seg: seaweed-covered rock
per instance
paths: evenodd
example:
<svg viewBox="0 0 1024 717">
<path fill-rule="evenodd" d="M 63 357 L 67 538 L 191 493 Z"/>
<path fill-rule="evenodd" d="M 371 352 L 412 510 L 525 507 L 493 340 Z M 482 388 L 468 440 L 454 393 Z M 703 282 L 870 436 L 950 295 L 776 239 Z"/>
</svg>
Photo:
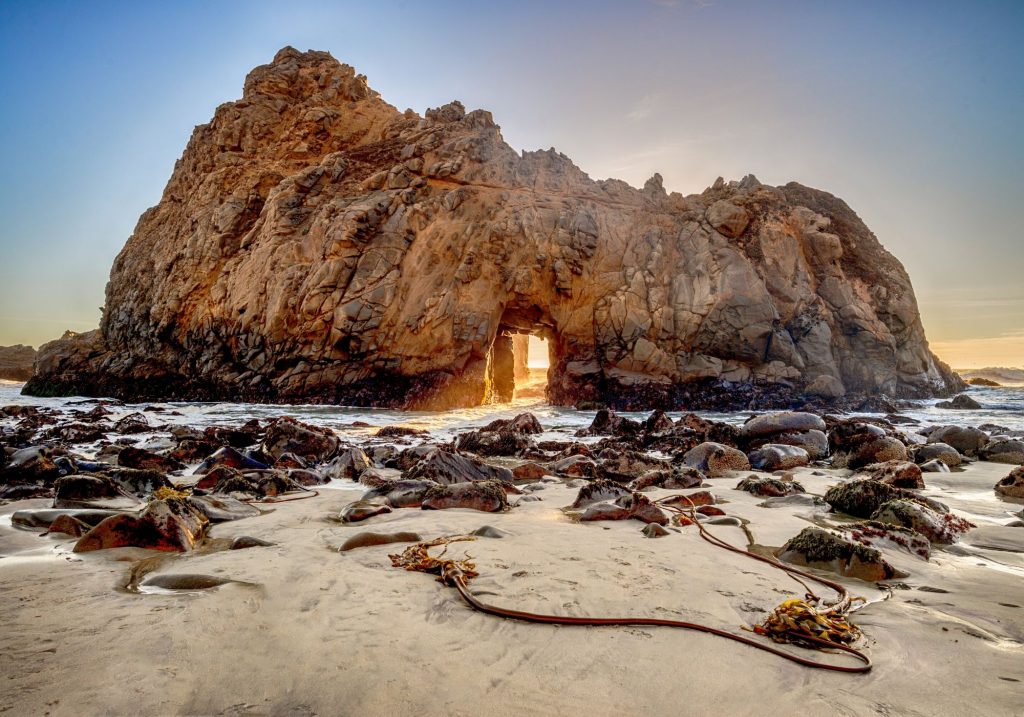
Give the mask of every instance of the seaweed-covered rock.
<svg viewBox="0 0 1024 717">
<path fill-rule="evenodd" d="M 149 503 L 140 515 L 121 514 L 110 517 L 102 521 L 79 539 L 74 548 L 74 552 L 84 552 L 121 547 L 133 547 L 172 552 L 190 551 L 204 535 L 208 524 L 206 516 L 182 498 L 172 498 L 165 500 L 155 500 Z"/>
<path fill-rule="evenodd" d="M 614 435 L 619 436 L 628 436 L 637 435 L 643 432 L 644 425 L 631 419 L 620 416 L 610 409 L 599 409 L 589 427 L 577 431 L 576 436 Z"/>
<path fill-rule="evenodd" d="M 907 461 L 889 461 L 867 466 L 862 470 L 872 479 L 900 488 L 909 489 L 924 489 L 925 485 L 922 474 L 922 469 L 917 464 Z"/>
<path fill-rule="evenodd" d="M 149 432 L 155 430 L 144 414 L 135 412 L 127 415 L 118 420 L 113 427 L 115 432 L 121 434 L 126 435 Z"/>
<path fill-rule="evenodd" d="M 662 410 L 656 410 L 643 422 L 644 431 L 649 434 L 660 433 L 670 431 L 674 428 L 674 424 L 670 417 Z"/>
<path fill-rule="evenodd" d="M 909 527 L 871 520 L 867 520 L 843 527 L 849 532 L 852 539 L 863 545 L 879 549 L 899 549 L 926 560 L 930 558 L 931 544 L 926 537 Z"/>
<path fill-rule="evenodd" d="M 456 446 L 459 451 L 465 451 L 484 456 L 513 456 L 521 454 L 533 444 L 528 434 L 506 429 L 492 431 L 483 429 L 462 434 L 456 439 Z"/>
<path fill-rule="evenodd" d="M 995 492 L 1001 496 L 1007 498 L 1024 500 L 1024 467 L 1020 467 L 1015 469 L 1006 477 L 998 482 L 995 486 Z"/>
<path fill-rule="evenodd" d="M 213 489 L 213 494 L 224 495 L 240 494 L 247 499 L 258 498 L 269 498 L 293 492 L 304 491 L 304 487 L 289 477 L 286 472 L 275 470 L 253 471 L 228 475 L 217 482 Z"/>
<path fill-rule="evenodd" d="M 672 490 L 677 489 L 686 489 L 700 486 L 705 480 L 704 474 L 696 468 L 682 466 L 669 469 L 651 470 L 642 474 L 628 485 L 631 491 L 641 491 L 654 487 Z"/>
<path fill-rule="evenodd" d="M 349 447 L 319 469 L 324 476 L 330 479 L 358 480 L 362 473 L 372 466 L 372 462 L 367 454 L 360 447 Z"/>
<path fill-rule="evenodd" d="M 828 439 L 832 452 L 852 453 L 864 445 L 887 435 L 886 430 L 879 426 L 862 421 L 848 420 L 843 420 L 832 425 L 828 432 Z"/>
<path fill-rule="evenodd" d="M 605 479 L 597 479 L 581 487 L 576 498 L 570 507 L 576 509 L 595 503 L 614 500 L 622 496 L 631 494 L 631 490 L 616 482 Z"/>
<path fill-rule="evenodd" d="M 117 465 L 127 468 L 168 472 L 183 469 L 184 465 L 175 459 L 157 454 L 147 450 L 129 446 L 124 448 L 117 455 Z"/>
<path fill-rule="evenodd" d="M 736 489 L 748 492 L 756 496 L 769 497 L 779 497 L 806 492 L 803 486 L 795 481 L 785 481 L 772 477 L 760 477 L 752 475 L 744 479 L 737 485 Z"/>
<path fill-rule="evenodd" d="M 809 465 L 810 457 L 807 451 L 801 447 L 781 444 L 768 444 L 749 453 L 747 457 L 753 469 L 766 471 L 785 470 Z"/>
<path fill-rule="evenodd" d="M 928 538 L 932 543 L 949 544 L 956 542 L 960 536 L 975 525 L 950 513 L 940 513 L 920 503 L 905 499 L 896 499 L 884 503 L 870 516 L 871 520 L 910 528 Z"/>
<path fill-rule="evenodd" d="M 601 477 L 620 482 L 627 483 L 652 470 L 668 470 L 672 467 L 668 461 L 657 459 L 636 451 L 622 451 L 611 449 L 606 449 L 600 453 L 599 473 Z"/>
<path fill-rule="evenodd" d="M 189 437 L 179 438 L 176 445 L 168 454 L 168 458 L 184 463 L 194 463 L 203 461 L 218 449 L 219 445 L 204 438 Z"/>
<path fill-rule="evenodd" d="M 131 509 L 141 505 L 136 498 L 125 491 L 111 478 L 104 475 L 76 474 L 58 479 L 54 484 L 54 508 L 94 508 L 105 507 L 111 503 L 112 499 L 117 499 L 116 506 Z"/>
<path fill-rule="evenodd" d="M 842 482 L 828 489 L 824 496 L 825 501 L 830 504 L 835 511 L 862 518 L 869 518 L 886 502 L 904 497 L 904 491 L 900 489 L 881 482 L 869 479 L 860 479 Z"/>
<path fill-rule="evenodd" d="M 50 484 L 62 475 L 54 460 L 52 450 L 45 446 L 32 446 L 15 451 L 9 458 L 6 465 L 0 471 L 0 484 L 35 483 Z"/>
<path fill-rule="evenodd" d="M 683 465 L 696 468 L 711 478 L 726 476 L 732 471 L 748 470 L 751 466 L 746 454 L 739 450 L 719 443 L 709 442 L 704 442 L 684 454 L 682 458 Z"/>
<path fill-rule="evenodd" d="M 850 577 L 872 582 L 888 579 L 897 576 L 897 571 L 883 559 L 880 551 L 845 539 L 838 534 L 816 527 L 808 527 L 792 538 L 778 551 L 778 557 L 785 562 L 834 572 L 846 577 Z"/>
<path fill-rule="evenodd" d="M 406 479 L 431 480 L 442 485 L 450 485 L 460 483 L 486 481 L 510 482 L 514 479 L 511 470 L 503 467 L 493 466 L 459 454 L 437 449 L 404 472 L 402 477 Z"/>
<path fill-rule="evenodd" d="M 539 434 L 543 432 L 543 428 L 537 418 L 531 413 L 526 412 L 518 415 L 511 419 L 498 419 L 488 424 L 480 430 L 490 432 L 506 431 L 523 434 Z"/>
<path fill-rule="evenodd" d="M 104 474 L 117 482 L 123 490 L 139 498 L 147 498 L 160 488 L 173 488 L 173 484 L 161 471 L 120 467 L 105 468 Z"/>
<path fill-rule="evenodd" d="M 302 422 L 290 417 L 282 417 L 275 420 L 267 427 L 261 450 L 275 459 L 286 453 L 294 453 L 305 458 L 310 458 L 317 462 L 321 462 L 331 457 L 337 450 L 340 444 L 339 438 L 330 430 Z"/>
<path fill-rule="evenodd" d="M 223 466 L 234 469 L 240 469 L 261 470 L 270 468 L 267 464 L 247 457 L 234 448 L 227 446 L 219 449 L 209 456 L 195 469 L 194 474 L 199 475 L 206 474 L 218 466 Z"/>
<path fill-rule="evenodd" d="M 489 512 L 499 512 L 509 509 L 506 492 L 500 483 L 493 481 L 474 481 L 476 482 L 459 483 L 435 486 L 429 489 L 422 500 L 421 508 L 437 510 L 456 508 L 461 508 Z"/>
</svg>

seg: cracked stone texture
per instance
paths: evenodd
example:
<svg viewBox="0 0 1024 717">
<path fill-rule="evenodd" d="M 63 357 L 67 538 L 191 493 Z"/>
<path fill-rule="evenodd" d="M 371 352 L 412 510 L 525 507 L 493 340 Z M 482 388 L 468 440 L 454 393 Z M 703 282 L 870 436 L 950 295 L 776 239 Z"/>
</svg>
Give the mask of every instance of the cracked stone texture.
<svg viewBox="0 0 1024 717">
<path fill-rule="evenodd" d="M 286 48 L 247 76 L 242 99 L 219 106 L 211 122 L 196 128 L 157 206 L 146 211 L 112 268 L 101 327 L 42 346 L 27 392 L 101 394 L 129 398 L 178 398 L 399 405 L 435 408 L 477 404 L 486 394 L 488 352 L 498 332 L 531 331 L 554 342 L 548 399 L 563 404 L 605 399 L 625 390 L 657 404 L 694 382 L 767 385 L 797 392 L 824 377 L 837 389 L 910 397 L 949 393 L 963 385 L 929 350 L 911 284 L 904 269 L 842 200 L 803 185 L 765 186 L 750 175 L 739 182 L 718 181 L 699 195 L 667 194 L 657 174 L 640 190 L 618 180 L 595 181 L 555 150 L 517 153 L 505 143 L 489 112 L 452 103 L 419 115 L 387 105 L 354 70 L 324 53 Z"/>
</svg>

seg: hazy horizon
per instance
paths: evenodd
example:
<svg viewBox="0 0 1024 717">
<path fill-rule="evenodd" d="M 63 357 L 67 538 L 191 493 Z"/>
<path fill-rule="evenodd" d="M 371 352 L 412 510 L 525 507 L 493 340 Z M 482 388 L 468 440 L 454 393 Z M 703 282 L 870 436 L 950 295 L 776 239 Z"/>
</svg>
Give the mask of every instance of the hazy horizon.
<svg viewBox="0 0 1024 717">
<path fill-rule="evenodd" d="M 751 172 L 770 185 L 795 181 L 833 193 L 848 202 L 911 275 L 930 343 L 940 358 L 958 368 L 1024 365 L 1024 287 L 1018 281 L 1024 246 L 1015 216 L 1024 177 L 1017 126 L 1022 107 L 1022 50 L 1016 37 L 1024 7 L 1012 4 L 907 3 L 896 9 L 870 4 L 829 5 L 662 0 L 658 2 L 522 3 L 513 8 L 478 7 L 470 3 L 337 5 L 318 3 L 177 4 L 168 8 L 50 3 L 0 7 L 5 106 L 1 121 L 8 157 L 0 171 L 0 206 L 6 219 L 0 234 L 0 344 L 40 344 L 70 330 L 95 328 L 110 266 L 144 210 L 155 204 L 195 125 L 207 122 L 218 104 L 239 98 L 245 74 L 285 45 L 324 50 L 363 73 L 388 103 L 420 112 L 455 99 L 492 111 L 506 140 L 517 150 L 556 147 L 594 178 L 616 177 L 637 186 L 658 171 L 668 191 L 700 192 L 719 176 L 736 180 Z"/>
</svg>

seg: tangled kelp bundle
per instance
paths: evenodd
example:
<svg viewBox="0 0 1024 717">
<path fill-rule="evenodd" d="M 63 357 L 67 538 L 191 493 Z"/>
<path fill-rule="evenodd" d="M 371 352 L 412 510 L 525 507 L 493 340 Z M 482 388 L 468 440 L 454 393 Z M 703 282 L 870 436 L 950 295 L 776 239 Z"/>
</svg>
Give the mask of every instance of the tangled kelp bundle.
<svg viewBox="0 0 1024 717">
<path fill-rule="evenodd" d="M 443 559 L 448 544 L 455 542 L 476 540 L 470 536 L 443 536 L 430 541 L 417 543 L 408 547 L 400 554 L 389 554 L 393 567 L 400 567 L 406 570 L 436 574 L 439 582 L 449 584 L 454 575 L 459 575 L 465 581 L 478 576 L 474 564 L 468 559 Z M 430 556 L 429 549 L 440 545 L 447 546 L 438 557 Z"/>
<path fill-rule="evenodd" d="M 852 604 L 864 603 L 864 598 L 849 598 L 843 603 L 822 608 L 815 607 L 818 599 L 803 600 L 798 598 L 787 600 L 774 609 L 761 623 L 752 628 L 752 632 L 769 637 L 777 643 L 804 643 L 816 647 L 821 646 L 823 642 L 835 645 L 852 645 L 862 636 L 860 629 L 847 619 Z"/>
<path fill-rule="evenodd" d="M 475 610 L 495 616 L 536 623 L 581 626 L 658 626 L 693 630 L 707 633 L 747 645 L 808 667 L 850 673 L 861 673 L 871 670 L 871 661 L 866 655 L 844 643 L 844 638 L 848 636 L 855 638 L 855 628 L 847 623 L 844 629 L 838 621 L 849 609 L 852 601 L 839 585 L 841 600 L 823 611 L 815 611 L 816 615 L 834 617 L 827 634 L 834 636 L 835 641 L 812 634 L 805 634 L 801 625 L 790 613 L 797 613 L 793 603 L 807 603 L 799 600 L 785 602 L 761 625 L 753 631 L 768 635 L 777 642 L 791 642 L 822 648 L 830 648 L 851 654 L 863 664 L 856 666 L 845 666 L 819 662 L 786 652 L 759 641 L 702 624 L 656 618 L 604 618 L 549 615 L 509 609 L 481 602 L 469 589 L 467 582 L 478 575 L 474 563 L 467 559 L 444 558 L 449 543 L 472 540 L 471 536 L 443 536 L 430 541 L 417 543 L 408 547 L 400 554 L 389 555 L 394 567 L 437 575 L 438 581 L 455 588 L 466 603 Z M 776 615 L 786 629 L 768 633 L 763 624 L 774 624 Z M 446 548 L 438 557 L 430 555 L 429 549 L 443 544 Z M 795 572 L 833 586 L 829 581 L 795 571 Z M 719 541 L 731 550 L 743 553 L 739 549 Z M 795 569 L 777 565 L 788 572 Z M 818 599 L 808 592 L 808 600 Z M 793 620 L 793 627 L 786 621 Z"/>
</svg>

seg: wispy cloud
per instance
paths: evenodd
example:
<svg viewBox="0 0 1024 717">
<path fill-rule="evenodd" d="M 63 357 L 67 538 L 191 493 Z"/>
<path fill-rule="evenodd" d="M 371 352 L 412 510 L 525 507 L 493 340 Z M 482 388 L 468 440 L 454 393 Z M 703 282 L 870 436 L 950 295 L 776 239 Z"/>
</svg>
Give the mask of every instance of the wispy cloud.
<svg viewBox="0 0 1024 717">
<path fill-rule="evenodd" d="M 643 96 L 626 115 L 627 119 L 634 121 L 640 121 L 652 115 L 661 103 L 663 97 L 663 93 L 651 93 Z"/>
</svg>

